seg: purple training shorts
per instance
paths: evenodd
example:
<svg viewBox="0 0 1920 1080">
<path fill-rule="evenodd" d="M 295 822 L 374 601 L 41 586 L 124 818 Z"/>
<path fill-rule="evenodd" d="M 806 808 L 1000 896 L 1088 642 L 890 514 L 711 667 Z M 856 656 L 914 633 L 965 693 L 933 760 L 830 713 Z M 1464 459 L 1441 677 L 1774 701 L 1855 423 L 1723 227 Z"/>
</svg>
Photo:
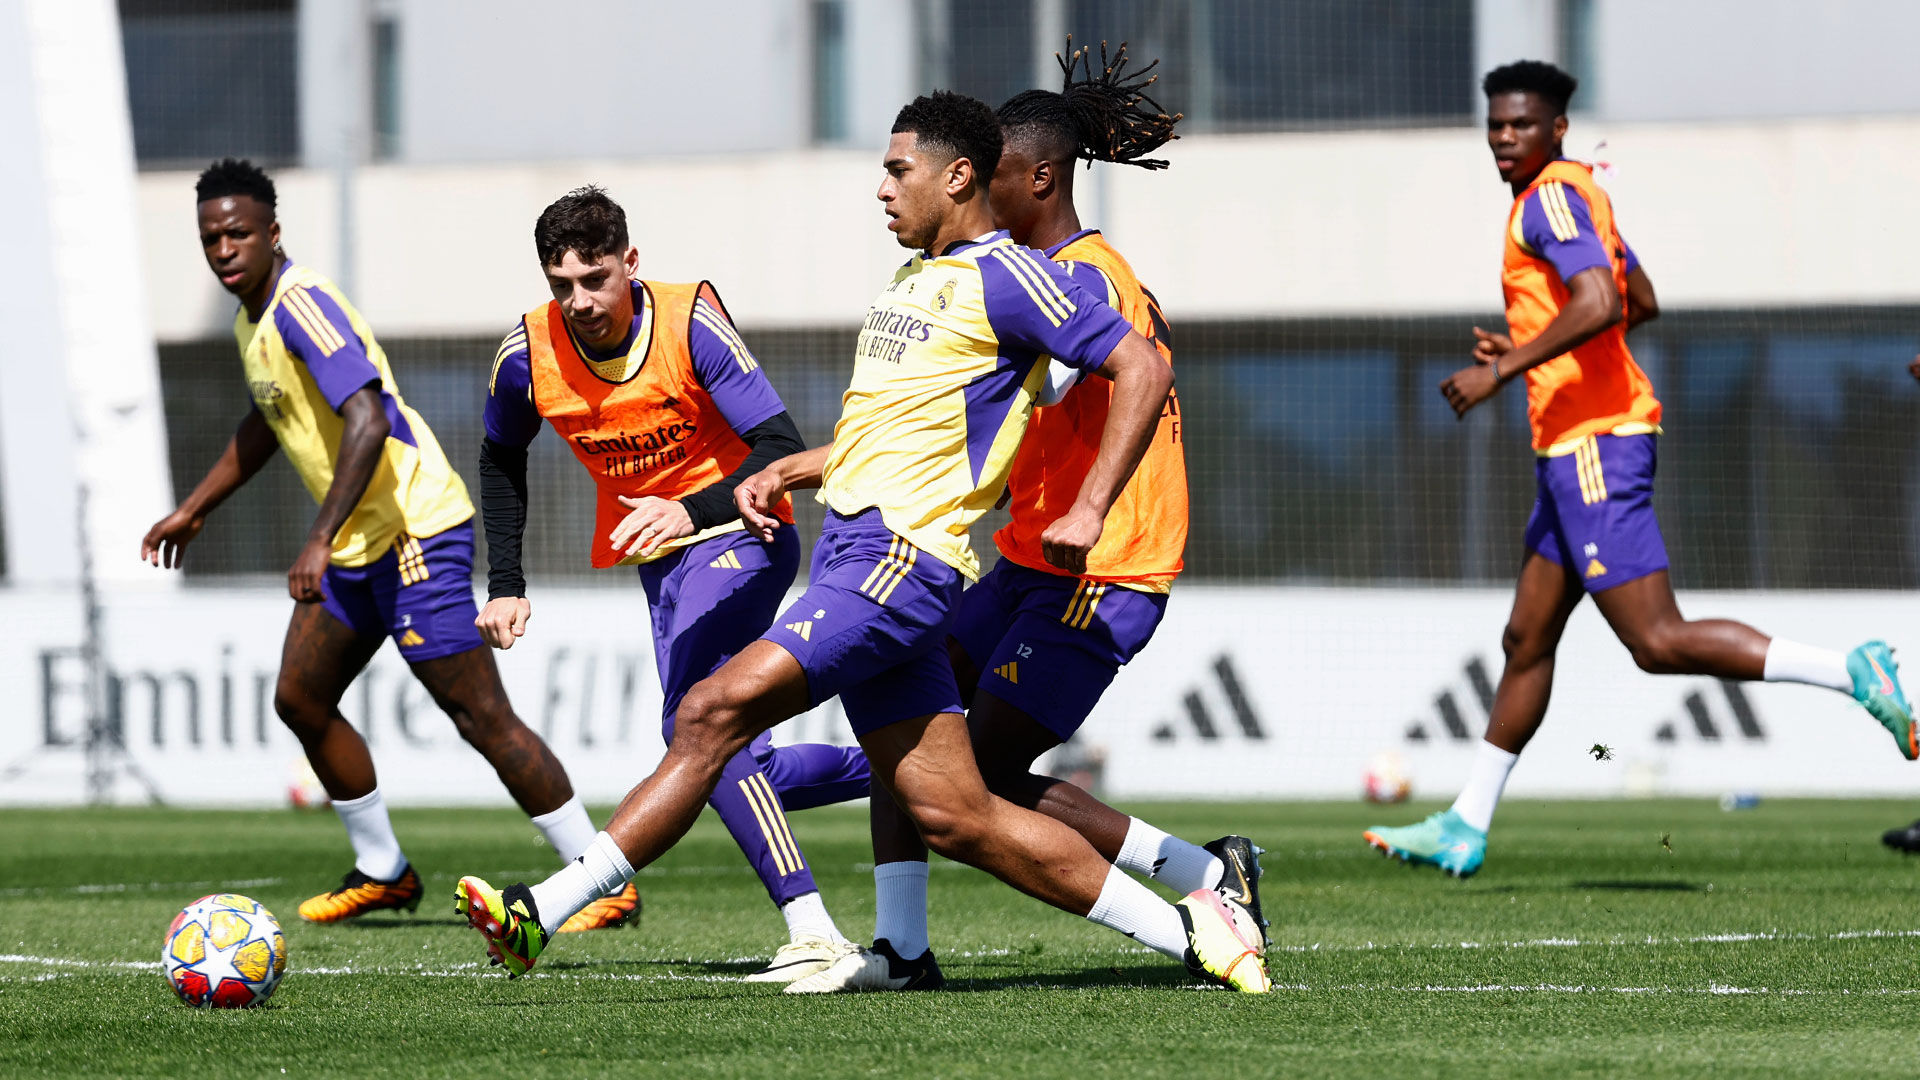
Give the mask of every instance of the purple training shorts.
<svg viewBox="0 0 1920 1080">
<path fill-rule="evenodd" d="M 863 735 L 899 721 L 945 712 L 963 713 L 945 645 L 963 582 L 958 571 L 887 529 L 877 508 L 849 517 L 829 511 L 812 559 L 809 586 L 762 636 L 792 654 L 805 671 L 811 704 L 839 696 L 854 734 Z"/>
<path fill-rule="evenodd" d="M 401 534 L 379 559 L 360 567 L 329 566 L 321 580 L 326 611 L 363 637 L 392 637 L 404 659 L 411 664 L 461 653 L 485 645 L 475 625 L 478 613 L 473 597 L 471 577 L 474 551 L 474 535 L 471 520 L 424 539 Z"/>
<path fill-rule="evenodd" d="M 1079 729 L 1118 671 L 1149 642 L 1164 614 L 1168 596 L 1127 589 L 1119 585 L 1042 572 L 1003 559 L 962 597 L 952 633 L 979 672 L 978 688 L 1021 710 L 1064 742 Z"/>
<path fill-rule="evenodd" d="M 1588 593 L 1598 593 L 1665 569 L 1670 565 L 1651 498 L 1657 457 L 1655 436 L 1648 434 L 1618 436 L 1601 434 L 1582 440 L 1571 453 L 1539 459 L 1536 466 L 1537 498 L 1525 534 L 1526 547 L 1578 575 Z"/>
</svg>

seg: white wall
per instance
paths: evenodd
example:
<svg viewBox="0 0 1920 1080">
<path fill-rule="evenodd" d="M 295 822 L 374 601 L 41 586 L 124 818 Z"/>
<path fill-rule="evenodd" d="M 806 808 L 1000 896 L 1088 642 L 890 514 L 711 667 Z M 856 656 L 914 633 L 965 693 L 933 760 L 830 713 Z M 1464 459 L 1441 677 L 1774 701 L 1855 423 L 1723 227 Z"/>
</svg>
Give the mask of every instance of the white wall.
<svg viewBox="0 0 1920 1080">
<path fill-rule="evenodd" d="M 389 7 L 401 24 L 401 157 L 415 163 L 559 159 L 587 156 L 638 159 L 718 151 L 774 150 L 804 145 L 810 134 L 811 85 L 808 8 L 804 0 L 730 0 L 726 3 L 692 4 L 658 0 L 578 0 L 544 5 L 458 0 L 398 0 Z"/>
<path fill-rule="evenodd" d="M 1576 105 L 1613 120 L 1632 121 L 1904 113 L 1920 112 L 1920 80 L 1913 77 L 1912 43 L 1920 38 L 1920 5 L 1901 0 L 1717 0 L 1596 0 L 1594 21 L 1596 73 Z"/>
<path fill-rule="evenodd" d="M 132 139 L 116 12 L 109 0 L 25 0 L 0 3 L 0 260 L 0 322 L 9 328 L 0 352 L 0 494 L 4 501 L 9 578 L 18 584 L 77 581 L 89 541 L 97 577 L 107 581 L 144 579 L 132 544 L 172 506 L 154 336 L 148 327 Z M 83 533 L 79 499 L 87 490 Z"/>
<path fill-rule="evenodd" d="M 400 21 L 401 160 L 417 163 L 618 158 L 800 148 L 811 140 L 811 26 L 808 0 L 737 0 L 722 4 L 683 4 L 660 0 L 576 0 L 537 6 L 506 0 L 381 0 L 380 11 Z M 1591 70 L 1575 107 L 1618 123 L 1681 119 L 1750 119 L 1920 112 L 1920 80 L 1911 79 L 1910 43 L 1920 37 L 1920 6 L 1904 0 L 1593 0 Z M 891 113 L 915 89 L 918 43 L 911 0 L 846 0 L 850 121 L 857 145 L 876 145 Z M 330 164 L 346 111 L 364 110 L 366 48 L 342 40 L 345 5 L 364 13 L 368 0 L 302 4 L 302 65 L 302 112 L 309 164 Z M 1489 67 L 1520 58 L 1557 60 L 1565 0 L 1477 0 L 1474 12 L 1474 82 Z M 1462 98 L 1478 108 L 1477 88 L 1463 85 Z M 1058 8 L 1057 3 L 1035 3 L 1036 13 Z"/>
<path fill-rule="evenodd" d="M 904 252 L 891 241 L 873 193 L 881 176 L 877 151 L 801 151 L 655 162 L 587 161 L 535 165 L 395 166 L 362 170 L 355 198 L 356 299 L 381 334 L 499 333 L 543 295 L 529 240 L 531 223 L 545 203 L 581 182 L 604 182 L 628 210 L 646 274 L 664 279 L 710 277 L 747 326 L 845 326 L 854 324 Z M 1154 288 L 1173 319 L 1324 314 L 1479 312 L 1497 309 L 1501 233 L 1509 201 L 1476 130 L 1189 138 L 1168 148 L 1173 167 L 1160 173 L 1106 167 L 1103 226 Z M 1668 307 L 1920 302 L 1920 215 L 1908 211 L 1912 178 L 1920 175 L 1920 117 L 1887 117 L 1685 126 L 1577 121 L 1568 148 L 1583 151 L 1605 138 L 1619 218 Z M 163 341 L 225 334 L 234 309 L 201 263 L 194 237 L 188 174 L 143 174 L 142 233 L 154 323 Z M 296 258 L 335 273 L 336 200 L 328 173 L 290 172 L 279 179 L 287 245 Z"/>
</svg>

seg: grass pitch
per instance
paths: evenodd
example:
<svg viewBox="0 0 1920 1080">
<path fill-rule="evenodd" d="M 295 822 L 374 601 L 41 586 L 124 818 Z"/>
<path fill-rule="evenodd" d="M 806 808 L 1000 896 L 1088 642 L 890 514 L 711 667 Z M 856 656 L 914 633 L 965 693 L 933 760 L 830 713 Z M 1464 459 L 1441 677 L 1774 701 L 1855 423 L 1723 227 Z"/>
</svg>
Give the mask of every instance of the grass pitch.
<svg viewBox="0 0 1920 1080">
<path fill-rule="evenodd" d="M 934 933 L 951 992 L 800 999 L 736 981 L 785 938 L 759 884 L 710 814 L 673 853 L 638 878 L 646 909 L 639 928 L 563 937 L 531 977 L 511 982 L 485 968 L 479 938 L 451 915 L 451 883 L 464 871 L 503 880 L 546 873 L 554 859 L 521 816 L 508 811 L 396 811 L 396 827 L 430 890 L 420 913 L 324 927 L 299 922 L 297 901 L 335 881 L 350 860 L 332 815 L 151 810 L 0 811 L 0 1076 L 521 1075 L 1100 1077 L 1214 1072 L 1226 1075 L 1912 1075 L 1920 1069 L 1920 1038 L 1909 1018 L 1920 999 L 1920 865 L 1881 849 L 1877 833 L 1914 816 L 1912 804 L 1858 801 L 1779 801 L 1728 814 L 1703 801 L 1504 805 L 1486 868 L 1468 883 L 1387 863 L 1359 840 L 1364 825 L 1413 821 L 1432 807 L 1369 808 L 1355 804 L 1158 804 L 1131 808 L 1190 839 L 1243 830 L 1268 847 L 1263 895 L 1273 926 L 1274 993 L 1262 999 L 1193 989 L 1177 967 L 1110 933 L 1021 897 L 974 871 L 935 860 Z M 156 970 L 161 932 L 181 905 L 218 888 L 252 894 L 281 916 L 290 941 L 290 973 L 267 1008 L 241 1013 L 194 1012 L 177 1004 Z M 795 815 L 796 828 L 842 929 L 861 939 L 871 931 L 872 895 L 864 810 L 836 808 Z"/>
</svg>

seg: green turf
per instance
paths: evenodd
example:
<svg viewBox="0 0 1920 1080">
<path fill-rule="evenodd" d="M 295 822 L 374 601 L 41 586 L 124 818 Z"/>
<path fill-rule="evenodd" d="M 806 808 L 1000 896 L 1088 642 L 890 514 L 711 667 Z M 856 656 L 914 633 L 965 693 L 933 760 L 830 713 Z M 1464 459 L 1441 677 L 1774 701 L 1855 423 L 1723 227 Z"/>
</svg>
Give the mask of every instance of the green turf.
<svg viewBox="0 0 1920 1080">
<path fill-rule="evenodd" d="M 1775 802 L 1727 814 L 1705 802 L 1509 803 L 1484 871 L 1466 884 L 1387 863 L 1358 840 L 1362 826 L 1416 820 L 1429 806 L 1375 810 L 1356 804 L 1159 804 L 1134 809 L 1193 839 L 1244 830 L 1269 848 L 1264 896 L 1273 924 L 1275 993 L 1262 999 L 1192 989 L 1177 967 L 1108 932 L 1026 900 L 972 870 L 936 862 L 933 926 L 952 993 L 797 999 L 735 981 L 784 937 L 759 885 L 712 817 L 639 881 L 646 907 L 640 928 L 564 937 L 548 951 L 534 977 L 513 982 L 479 968 L 479 939 L 451 916 L 450 887 L 458 873 L 541 874 L 552 858 L 523 819 L 509 812 L 398 811 L 395 825 L 429 883 L 420 914 L 319 928 L 294 918 L 296 903 L 345 869 L 344 841 L 331 815 L 120 810 L 0 812 L 0 1075 L 279 1076 L 603 1075 L 1100 1077 L 1138 1075 L 1910 1075 L 1920 1069 L 1920 1039 L 1908 1017 L 1920 1002 L 1919 867 L 1879 847 L 1878 831 L 1911 818 L 1914 807 L 1890 802 Z M 251 894 L 283 916 L 292 970 L 269 1007 L 246 1013 L 201 1013 L 177 1005 L 155 970 L 161 931 L 183 903 L 222 886 Z M 843 929 L 863 937 L 873 914 L 864 811 L 838 808 L 796 815 L 796 827 Z"/>
</svg>

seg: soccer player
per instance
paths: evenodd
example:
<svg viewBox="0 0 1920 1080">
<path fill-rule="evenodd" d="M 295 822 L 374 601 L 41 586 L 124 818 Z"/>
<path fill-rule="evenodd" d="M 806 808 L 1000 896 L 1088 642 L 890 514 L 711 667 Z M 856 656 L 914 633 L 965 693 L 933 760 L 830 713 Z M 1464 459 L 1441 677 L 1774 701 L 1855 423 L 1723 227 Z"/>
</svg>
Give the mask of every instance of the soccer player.
<svg viewBox="0 0 1920 1080">
<path fill-rule="evenodd" d="M 1200 847 L 1112 809 L 1073 784 L 1032 772 L 1036 758 L 1074 736 L 1121 667 L 1146 645 L 1163 616 L 1172 583 L 1183 565 L 1188 499 L 1177 395 L 1171 391 L 1143 460 L 1107 515 L 1105 529 L 1077 576 L 1047 562 L 1040 540 L 1060 508 L 1071 505 L 1096 458 L 1111 396 L 1111 383 L 1094 380 L 1070 386 L 1058 402 L 1036 410 L 1010 472 L 1010 523 L 994 535 L 1002 558 L 960 601 L 948 649 L 968 716 L 973 754 L 992 794 L 1073 826 L 1108 862 L 1166 883 L 1181 895 L 1226 884 L 1259 916 L 1257 852 L 1245 837 L 1229 836 Z M 1066 61 L 1063 91 L 1024 91 L 997 110 L 1005 145 L 989 191 L 995 222 L 1017 244 L 1041 250 L 1118 311 L 1170 361 L 1169 333 L 1156 301 L 1121 255 L 1094 229 L 1083 228 L 1073 200 L 1073 170 L 1082 159 L 1164 168 L 1147 155 L 1173 138 L 1176 121 L 1144 95 L 1154 64 L 1128 77 L 1124 44 L 1096 76 L 1085 50 Z M 927 849 L 907 816 L 875 784 L 871 809 L 875 852 L 876 922 L 874 945 L 791 987 L 793 993 L 936 989 L 944 982 L 929 944 Z M 1060 364 L 1054 376 L 1069 384 L 1078 373 Z"/>
<path fill-rule="evenodd" d="M 837 694 L 873 770 L 936 852 L 983 869 L 1047 903 L 1128 934 L 1211 978 L 1254 993 L 1269 989 L 1260 932 L 1243 905 L 1214 891 L 1196 891 L 1174 906 L 1108 863 L 1071 828 L 990 795 L 975 765 L 945 645 L 962 581 L 979 573 L 967 530 L 1002 489 L 1049 356 L 1114 380 L 1100 451 L 1081 491 L 1042 536 L 1043 555 L 1054 565 L 1080 574 L 1101 534 L 1105 515 L 1148 446 L 1172 383 L 1172 372 L 1150 343 L 1064 273 L 994 231 L 986 191 L 1003 143 L 991 108 L 963 95 L 939 91 L 906 105 L 895 120 L 878 195 L 900 244 L 918 252 L 889 282 L 864 320 L 834 442 L 781 460 L 742 483 L 735 496 L 751 532 L 768 542 L 782 524 L 777 508 L 789 490 L 818 487 L 829 512 L 813 557 L 809 587 L 769 631 L 688 692 L 677 712 L 673 739 L 658 769 L 633 790 L 580 862 L 537 884 L 496 888 L 469 876 L 456 888 L 457 905 L 513 975 L 529 969 L 566 913 L 624 882 L 683 836 L 728 760 L 769 727 Z"/>
<path fill-rule="evenodd" d="M 1508 219 L 1503 275 L 1509 335 L 1475 329 L 1474 364 L 1450 375 L 1439 389 L 1461 417 L 1515 379 L 1524 377 L 1537 466 L 1537 499 L 1525 533 L 1526 552 L 1503 642 L 1506 658 L 1487 733 L 1455 804 L 1414 826 L 1368 829 L 1365 840 L 1386 853 L 1465 878 L 1482 864 L 1491 819 L 1510 770 L 1546 714 L 1558 643 L 1573 608 L 1588 593 L 1642 671 L 1805 683 L 1851 695 L 1890 731 L 1908 760 L 1920 755 L 1912 718 L 1887 645 L 1874 640 L 1843 653 L 1766 635 L 1737 621 L 1684 619 L 1669 583 L 1668 560 L 1651 499 L 1662 407 L 1625 344 L 1626 331 L 1658 314 L 1652 284 L 1618 230 L 1610 200 L 1587 164 L 1566 159 L 1561 151 L 1575 79 L 1551 64 L 1525 60 L 1492 70 L 1482 83 L 1488 99 L 1487 136 L 1500 175 L 1516 196 Z"/>
<path fill-rule="evenodd" d="M 505 650 L 526 632 L 531 611 L 519 554 L 528 506 L 526 445 L 549 422 L 593 478 L 597 489 L 597 519 L 591 541 L 591 563 L 597 568 L 635 564 L 649 604 L 657 666 L 664 696 L 663 736 L 671 742 L 675 712 L 686 692 L 766 630 L 797 573 L 800 547 L 787 502 L 775 509 L 782 523 L 768 543 L 746 532 L 733 499 L 734 486 L 776 460 L 805 449 L 799 432 L 709 283 L 671 284 L 635 279 L 640 254 L 630 242 L 625 212 L 603 190 L 590 186 L 570 192 L 543 210 L 534 227 L 535 248 L 553 298 L 523 316 L 498 350 L 489 384 L 480 468 L 490 564 L 489 598 L 477 625 L 492 645 Z M 748 858 L 789 926 L 790 941 L 748 981 L 788 982 L 819 970 L 855 948 L 835 927 L 783 812 L 865 796 L 870 779 L 865 757 L 857 748 L 810 744 L 774 748 L 763 732 L 724 767 L 709 801 Z"/>
<path fill-rule="evenodd" d="M 389 364 L 366 322 L 331 282 L 282 251 L 273 181 L 250 162 L 225 159 L 203 171 L 196 186 L 199 233 L 208 267 L 241 303 L 233 326 L 253 404 L 219 459 L 180 506 L 146 533 L 141 556 L 156 566 L 175 568 L 211 513 L 282 448 L 321 508 L 287 577 L 294 605 L 275 692 L 275 711 L 298 739 L 348 833 L 356 861 L 338 888 L 301 903 L 298 914 L 313 922 L 332 922 L 383 909 L 417 909 L 422 885 L 393 832 L 367 745 L 337 708 L 346 689 L 388 637 L 464 739 L 479 751 L 563 859 L 578 857 L 596 833 L 558 758 L 512 711 L 491 656 L 474 627 L 472 504 L 428 426 L 402 399 Z M 630 889 L 584 906 L 567 931 L 619 925 L 638 914 L 639 898 Z"/>
</svg>

